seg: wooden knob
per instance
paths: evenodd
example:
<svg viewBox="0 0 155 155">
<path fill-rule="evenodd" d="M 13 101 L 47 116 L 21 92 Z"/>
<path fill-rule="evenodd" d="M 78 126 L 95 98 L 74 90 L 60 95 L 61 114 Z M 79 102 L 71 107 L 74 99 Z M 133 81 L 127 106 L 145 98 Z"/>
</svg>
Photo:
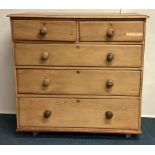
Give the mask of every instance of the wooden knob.
<svg viewBox="0 0 155 155">
<path fill-rule="evenodd" d="M 48 52 L 43 52 L 41 55 L 41 59 L 43 60 L 47 60 L 49 55 Z"/>
<path fill-rule="evenodd" d="M 49 110 L 45 110 L 44 113 L 44 118 L 49 118 L 50 117 L 52 112 Z"/>
<path fill-rule="evenodd" d="M 40 32 L 40 34 L 44 36 L 45 35 L 47 34 L 48 30 L 46 26 L 42 26 L 44 27 L 41 27 Z"/>
<path fill-rule="evenodd" d="M 107 80 L 106 82 L 106 86 L 109 88 L 113 87 L 114 83 L 112 80 Z"/>
<path fill-rule="evenodd" d="M 114 54 L 112 53 L 108 53 L 107 56 L 107 61 L 111 62 L 114 58 Z"/>
<path fill-rule="evenodd" d="M 111 119 L 113 117 L 113 113 L 110 111 L 106 111 L 105 114 L 106 119 Z"/>
<path fill-rule="evenodd" d="M 107 37 L 111 38 L 112 37 L 114 36 L 114 30 L 111 28 L 110 27 L 107 31 Z"/>
<path fill-rule="evenodd" d="M 42 85 L 43 83 L 44 88 L 45 87 L 49 86 L 50 83 L 50 79 L 44 79 Z"/>
</svg>

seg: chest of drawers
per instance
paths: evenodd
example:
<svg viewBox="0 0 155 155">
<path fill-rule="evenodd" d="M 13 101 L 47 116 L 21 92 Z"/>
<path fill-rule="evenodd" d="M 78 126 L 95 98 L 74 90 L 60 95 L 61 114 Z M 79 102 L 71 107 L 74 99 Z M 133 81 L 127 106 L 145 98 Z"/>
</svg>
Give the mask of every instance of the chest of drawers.
<svg viewBox="0 0 155 155">
<path fill-rule="evenodd" d="M 143 68 L 143 61 L 145 37 L 145 30 L 146 16 L 137 14 L 63 14 L 38 14 L 26 13 L 24 14 L 13 14 L 9 15 L 11 21 L 13 48 L 16 91 L 17 123 L 17 131 L 24 131 L 41 132 L 45 131 L 54 132 L 85 132 L 106 133 L 141 134 L 141 102 L 142 90 Z"/>
</svg>

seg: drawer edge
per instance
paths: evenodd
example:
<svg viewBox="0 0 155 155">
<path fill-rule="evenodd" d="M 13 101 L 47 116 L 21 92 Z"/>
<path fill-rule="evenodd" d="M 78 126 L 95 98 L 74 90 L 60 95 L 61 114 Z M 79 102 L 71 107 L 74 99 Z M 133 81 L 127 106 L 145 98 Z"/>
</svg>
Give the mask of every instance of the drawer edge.
<svg viewBox="0 0 155 155">
<path fill-rule="evenodd" d="M 126 99 L 139 99 L 142 97 L 138 96 L 132 96 L 118 95 L 116 96 L 112 95 L 114 96 L 110 95 L 109 96 L 107 95 L 68 95 L 70 94 L 66 95 L 48 95 L 32 94 L 17 94 L 16 97 L 19 98 L 85 98 L 83 99 L 87 98 L 85 99 L 89 98 L 87 99 L 91 98 L 102 99 L 102 98 L 105 99 L 103 98 L 108 99 L 113 98 L 120 99 L 118 98 L 123 99 L 123 98 Z"/>
<path fill-rule="evenodd" d="M 112 129 L 96 128 L 70 128 L 66 127 L 64 128 L 60 127 L 62 128 L 58 127 L 19 127 L 15 130 L 18 132 L 72 132 L 87 133 L 102 133 L 117 134 L 140 134 L 143 132 L 139 129 L 135 130 L 121 129 Z"/>
</svg>

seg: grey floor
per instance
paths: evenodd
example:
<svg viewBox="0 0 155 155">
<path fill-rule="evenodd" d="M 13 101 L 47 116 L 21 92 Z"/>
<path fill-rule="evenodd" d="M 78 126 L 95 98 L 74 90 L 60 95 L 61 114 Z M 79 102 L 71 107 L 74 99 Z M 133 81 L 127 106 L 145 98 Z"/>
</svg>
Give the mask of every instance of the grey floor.
<svg viewBox="0 0 155 155">
<path fill-rule="evenodd" d="M 0 143 L 1 145 L 5 144 L 10 145 L 28 145 L 26 144 L 33 145 L 62 145 L 108 145 L 117 145 L 121 144 L 124 145 L 128 144 L 137 145 L 143 144 L 144 145 L 150 144 L 155 144 L 155 119 L 151 118 L 142 118 L 142 130 L 143 134 L 139 136 L 135 136 L 135 135 L 130 138 L 126 139 L 124 135 L 102 134 L 90 134 L 70 133 L 39 133 L 39 135 L 35 136 L 34 137 L 32 133 L 16 133 L 16 119 L 15 115 L 1 114 L 0 115 Z"/>
</svg>

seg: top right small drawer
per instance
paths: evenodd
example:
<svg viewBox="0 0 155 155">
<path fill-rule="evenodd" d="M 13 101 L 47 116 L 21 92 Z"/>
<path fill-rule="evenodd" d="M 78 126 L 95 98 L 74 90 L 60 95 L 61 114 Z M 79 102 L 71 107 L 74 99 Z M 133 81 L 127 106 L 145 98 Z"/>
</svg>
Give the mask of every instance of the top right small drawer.
<svg viewBox="0 0 155 155">
<path fill-rule="evenodd" d="M 80 41 L 135 41 L 139 42 L 143 41 L 144 33 L 144 28 L 143 21 L 80 21 Z"/>
</svg>

